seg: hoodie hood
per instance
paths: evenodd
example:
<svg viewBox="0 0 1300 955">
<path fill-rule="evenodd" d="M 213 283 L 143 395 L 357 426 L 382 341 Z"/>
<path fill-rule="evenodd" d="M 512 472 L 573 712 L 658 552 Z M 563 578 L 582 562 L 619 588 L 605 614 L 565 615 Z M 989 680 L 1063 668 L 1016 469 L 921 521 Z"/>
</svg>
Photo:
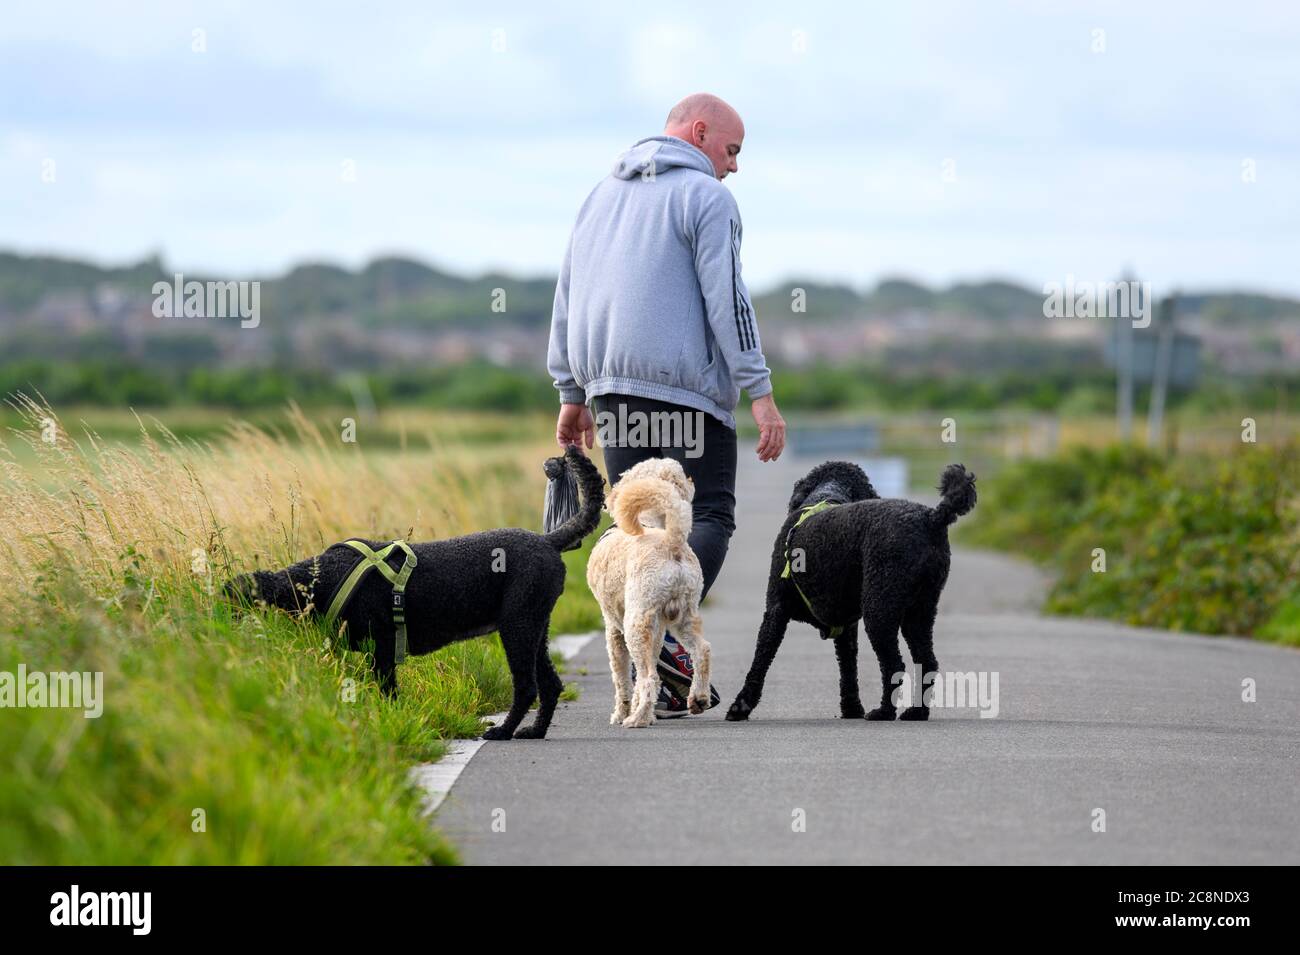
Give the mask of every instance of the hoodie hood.
<svg viewBox="0 0 1300 955">
<path fill-rule="evenodd" d="M 649 175 L 659 175 L 675 167 L 684 167 L 704 173 L 716 180 L 716 175 L 712 162 L 702 151 L 683 140 L 674 137 L 661 135 L 647 138 L 639 141 L 618 157 L 611 174 L 620 179 L 629 180 L 653 170 Z"/>
<path fill-rule="evenodd" d="M 754 400 L 773 390 L 755 323 L 754 306 L 742 278 L 740 257 L 743 229 L 738 205 L 730 190 L 714 176 L 712 163 L 703 151 L 676 137 L 661 135 L 640 140 L 620 156 L 616 167 L 596 184 L 580 208 L 557 279 L 546 361 L 564 404 L 582 404 L 605 394 L 646 398 L 705 412 L 729 429 L 735 429 L 735 411 L 742 389 Z"/>
</svg>

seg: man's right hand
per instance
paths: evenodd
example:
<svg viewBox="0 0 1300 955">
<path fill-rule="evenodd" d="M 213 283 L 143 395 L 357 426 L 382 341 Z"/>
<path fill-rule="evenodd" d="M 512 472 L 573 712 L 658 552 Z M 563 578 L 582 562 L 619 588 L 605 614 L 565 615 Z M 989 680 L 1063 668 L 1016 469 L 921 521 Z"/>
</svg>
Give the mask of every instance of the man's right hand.
<svg viewBox="0 0 1300 955">
<path fill-rule="evenodd" d="M 751 412 L 760 432 L 760 436 L 757 451 L 760 461 L 770 461 L 778 459 L 785 446 L 786 424 L 778 410 L 771 393 L 751 402 Z"/>
<path fill-rule="evenodd" d="M 561 447 L 576 446 L 581 449 L 584 444 L 587 449 L 594 448 L 595 426 L 591 413 L 584 404 L 562 404 L 557 422 L 556 433 L 557 442 Z"/>
</svg>

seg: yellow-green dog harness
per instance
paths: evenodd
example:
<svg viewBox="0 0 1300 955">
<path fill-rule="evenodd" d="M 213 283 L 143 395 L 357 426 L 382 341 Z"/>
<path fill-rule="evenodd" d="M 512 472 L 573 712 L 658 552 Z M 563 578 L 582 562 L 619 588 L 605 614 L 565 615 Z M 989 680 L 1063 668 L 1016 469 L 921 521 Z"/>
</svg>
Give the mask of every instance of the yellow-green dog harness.
<svg viewBox="0 0 1300 955">
<path fill-rule="evenodd" d="M 360 581 L 373 569 L 377 569 L 393 585 L 392 600 L 392 617 L 395 630 L 395 664 L 405 660 L 407 649 L 404 594 L 405 588 L 417 563 L 416 555 L 404 540 L 396 540 L 377 552 L 359 540 L 349 539 L 338 546 L 348 546 L 359 552 L 361 558 L 336 591 L 325 616 L 327 623 L 332 627 L 347 605 Z M 387 561 L 389 556 L 398 549 L 406 556 L 400 570 L 394 571 Z"/>
<path fill-rule="evenodd" d="M 814 610 L 811 603 L 792 574 L 790 555 L 790 542 L 795 530 L 809 518 L 830 508 L 837 506 L 838 502 L 824 500 L 813 505 L 802 508 L 800 516 L 787 534 L 785 553 L 786 560 L 784 568 L 780 576 L 785 579 L 789 579 L 804 602 L 811 616 L 820 624 L 821 621 Z M 826 628 L 830 637 L 835 638 L 841 635 L 844 629 L 843 625 Z"/>
</svg>

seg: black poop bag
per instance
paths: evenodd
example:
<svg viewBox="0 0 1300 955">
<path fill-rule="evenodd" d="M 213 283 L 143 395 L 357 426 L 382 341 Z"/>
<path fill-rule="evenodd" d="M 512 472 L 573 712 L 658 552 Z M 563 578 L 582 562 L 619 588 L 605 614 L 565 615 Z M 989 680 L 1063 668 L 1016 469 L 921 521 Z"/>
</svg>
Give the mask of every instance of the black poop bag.
<svg viewBox="0 0 1300 955">
<path fill-rule="evenodd" d="M 545 494 L 543 521 L 543 533 L 550 533 L 578 514 L 580 508 L 578 483 L 576 474 L 563 457 L 553 457 L 544 461 L 544 470 L 548 478 Z M 581 541 L 576 541 L 569 549 L 576 549 L 581 546 Z"/>
</svg>

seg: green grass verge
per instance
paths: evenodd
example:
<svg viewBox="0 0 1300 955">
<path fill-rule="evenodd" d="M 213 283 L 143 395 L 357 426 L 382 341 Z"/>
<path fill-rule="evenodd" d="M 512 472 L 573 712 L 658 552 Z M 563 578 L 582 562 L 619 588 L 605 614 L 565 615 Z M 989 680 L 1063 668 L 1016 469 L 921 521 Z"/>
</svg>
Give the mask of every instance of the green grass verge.
<svg viewBox="0 0 1300 955">
<path fill-rule="evenodd" d="M 165 615 L 145 615 L 86 602 L 72 614 L 34 613 L 8 633 L 0 657 L 2 670 L 103 672 L 103 715 L 87 720 L 79 709 L 15 709 L 4 711 L 5 733 L 0 736 L 0 814 L 0 860 L 7 864 L 389 864 L 455 861 L 451 848 L 418 816 L 419 798 L 404 777 L 411 759 L 436 757 L 443 750 L 435 725 L 416 717 L 429 706 L 414 692 L 394 704 L 383 703 L 364 672 L 364 656 L 335 652 L 318 628 L 303 627 L 280 615 L 232 620 L 223 611 L 207 616 L 195 605 L 174 607 Z"/>
<path fill-rule="evenodd" d="M 399 697 L 384 701 L 370 676 L 366 654 L 343 651 L 322 628 L 275 612 L 236 617 L 198 592 L 164 595 L 142 610 L 138 590 L 125 586 L 120 599 L 105 601 L 78 594 L 45 592 L 5 621 L 0 632 L 0 671 L 103 672 L 103 714 L 87 720 L 81 710 L 42 708 L 0 709 L 0 819 L 0 864 L 395 864 L 454 863 L 456 852 L 420 815 L 420 793 L 406 781 L 411 764 L 441 757 L 445 739 L 478 735 L 483 715 L 508 708 L 512 688 L 508 668 L 497 637 L 465 641 L 399 667 Z M 584 579 L 585 551 L 568 554 L 568 585 L 553 619 L 552 633 L 590 631 L 600 620 Z"/>
</svg>

